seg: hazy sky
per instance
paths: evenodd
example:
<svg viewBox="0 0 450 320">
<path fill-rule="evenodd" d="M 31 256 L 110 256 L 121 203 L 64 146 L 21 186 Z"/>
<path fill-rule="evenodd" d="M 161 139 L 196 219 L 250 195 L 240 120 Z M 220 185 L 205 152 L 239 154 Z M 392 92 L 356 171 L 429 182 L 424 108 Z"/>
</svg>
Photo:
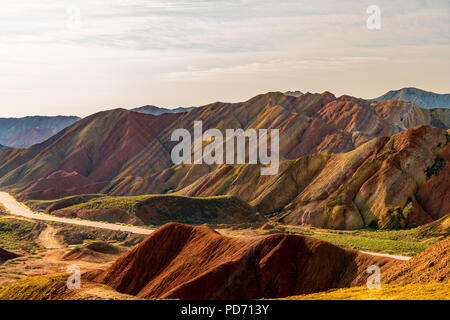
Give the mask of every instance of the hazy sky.
<svg viewBox="0 0 450 320">
<path fill-rule="evenodd" d="M 391 89 L 413 86 L 441 93 L 450 93 L 450 0 L 319 0 L 207 0 L 159 1 L 147 0 L 1 0 L 0 11 L 0 117 L 11 116 L 66 114 L 84 116 L 101 110 L 122 107 L 128 108 L 151 104 L 163 107 L 196 106 L 216 101 L 243 101 L 259 93 L 292 90 L 316 92 L 331 91 L 337 95 L 348 94 L 371 99 Z M 381 30 L 369 30 L 366 25 L 368 6 L 373 4 L 381 7 Z"/>
</svg>

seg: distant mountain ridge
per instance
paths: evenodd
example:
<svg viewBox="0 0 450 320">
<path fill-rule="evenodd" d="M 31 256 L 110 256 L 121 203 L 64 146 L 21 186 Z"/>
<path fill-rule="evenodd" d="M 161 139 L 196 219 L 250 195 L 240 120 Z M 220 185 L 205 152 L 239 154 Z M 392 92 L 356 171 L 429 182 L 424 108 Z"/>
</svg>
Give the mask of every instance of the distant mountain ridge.
<svg viewBox="0 0 450 320">
<path fill-rule="evenodd" d="M 292 96 L 297 98 L 301 96 L 302 95 L 304 94 L 300 91 L 296 90 L 297 91 L 287 91 L 283 93 L 288 96 Z"/>
<path fill-rule="evenodd" d="M 42 142 L 81 119 L 75 116 L 59 116 L 55 117 L 35 116 L 22 118 L 0 118 L 0 144 L 5 147 L 20 148 L 27 148 L 31 146 Z M 393 90 L 373 100 L 381 102 L 383 101 L 398 100 L 410 102 L 424 109 L 450 109 L 450 94 L 439 94 L 415 88 L 405 88 L 398 90 Z M 152 105 L 148 105 L 130 110 L 135 112 L 154 115 L 185 113 L 197 108 L 193 107 L 186 108 L 182 107 L 174 109 L 163 108 Z M 430 120 L 428 124 L 442 128 L 446 128 L 450 121 L 448 112 L 441 110 L 434 110 Z M 301 91 L 287 91 L 283 93 L 284 96 L 298 98 L 304 95 Z M 406 109 L 403 108 L 402 115 L 397 116 L 401 122 L 410 117 L 405 113 L 412 113 L 409 110 L 415 106 L 412 106 Z M 385 110 L 388 111 L 399 111 L 398 110 Z"/>
<path fill-rule="evenodd" d="M 193 107 L 189 108 L 185 108 L 181 107 L 174 109 L 170 109 L 157 107 L 152 105 L 148 105 L 141 107 L 132 109 L 131 111 L 148 114 L 157 115 L 165 114 L 170 113 L 182 113 L 187 112 L 193 109 Z"/>
<path fill-rule="evenodd" d="M 4 146 L 0 144 L 0 151 L 8 150 L 12 150 L 10 149 L 12 148 Z"/>
<path fill-rule="evenodd" d="M 437 108 L 450 108 L 450 94 L 440 94 L 410 87 L 412 88 L 405 88 L 398 90 L 393 90 L 379 97 L 373 100 L 379 101 L 394 100 L 401 100 L 414 103 L 418 106 L 422 108 L 428 109 Z"/>
<path fill-rule="evenodd" d="M 81 118 L 74 116 L 57 116 L 53 117 L 43 116 L 29 116 L 31 117 L 17 118 L 0 118 L 0 144 L 6 147 L 21 148 L 26 148 L 32 145 L 40 143 L 46 140 L 77 121 Z"/>
</svg>

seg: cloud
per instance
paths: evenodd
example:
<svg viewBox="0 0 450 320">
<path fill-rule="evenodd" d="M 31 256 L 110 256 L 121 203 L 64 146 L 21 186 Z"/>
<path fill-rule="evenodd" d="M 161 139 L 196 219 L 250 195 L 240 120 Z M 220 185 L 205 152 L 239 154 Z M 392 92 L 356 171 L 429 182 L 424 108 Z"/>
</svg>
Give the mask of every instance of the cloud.
<svg viewBox="0 0 450 320">
<path fill-rule="evenodd" d="M 370 34 L 365 27 L 367 1 L 321 1 L 320 4 L 309 1 L 255 1 L 251 0 L 207 1 L 138 1 L 128 0 L 96 1 L 44 1 L 37 4 L 32 1 L 23 1 L 19 2 L 8 0 L 2 6 L 0 17 L 0 38 L 3 43 L 69 43 L 73 45 L 93 45 L 130 48 L 138 50 L 167 50 L 184 49 L 223 52 L 221 51 L 283 50 L 280 46 L 295 42 L 307 41 L 334 45 L 341 41 L 345 41 L 352 46 L 366 46 L 370 45 L 385 46 L 408 43 L 445 44 L 450 34 L 441 31 L 449 28 L 448 7 L 444 1 L 378 1 L 383 13 L 383 31 Z M 67 20 L 72 18 L 67 10 L 72 7 L 79 8 L 80 16 L 80 32 L 70 32 L 66 28 Z"/>
<path fill-rule="evenodd" d="M 241 99 L 259 91 L 289 85 L 293 90 L 298 83 L 300 90 L 341 90 L 347 93 L 374 96 L 392 82 L 380 83 L 381 75 L 396 72 L 415 85 L 426 84 L 428 89 L 448 87 L 448 54 L 450 43 L 449 0 L 376 0 L 382 11 L 382 30 L 376 31 L 366 29 L 367 6 L 373 4 L 373 0 L 320 1 L 294 0 L 98 0 L 43 0 L 38 2 L 31 0 L 3 0 L 0 15 L 0 91 L 4 102 L 27 114 L 30 105 L 48 113 L 55 113 L 63 104 L 69 108 L 75 106 L 85 114 L 106 106 L 130 106 L 142 104 L 181 105 L 199 104 L 220 97 L 224 100 Z M 408 81 L 393 77 L 397 88 Z M 423 72 L 409 72 L 414 65 Z M 363 85 L 357 78 L 365 78 L 368 83 Z M 180 94 L 175 96 L 168 94 L 176 89 Z M 75 21 L 75 28 L 70 28 L 71 22 Z M 371 73 L 379 76 L 366 78 Z M 434 73 L 434 79 L 426 70 Z M 18 92 L 27 92 L 22 97 Z"/>
</svg>

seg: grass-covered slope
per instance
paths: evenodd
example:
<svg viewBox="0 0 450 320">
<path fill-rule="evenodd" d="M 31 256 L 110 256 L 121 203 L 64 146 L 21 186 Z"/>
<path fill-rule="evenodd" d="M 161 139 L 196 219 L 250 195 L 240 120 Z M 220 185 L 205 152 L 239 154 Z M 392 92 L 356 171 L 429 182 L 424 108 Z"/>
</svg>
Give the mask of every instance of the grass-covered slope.
<svg viewBox="0 0 450 320">
<path fill-rule="evenodd" d="M 169 222 L 180 222 L 196 224 L 213 223 L 231 223 L 236 224 L 261 221 L 262 219 L 253 208 L 244 201 L 232 196 L 192 197 L 173 195 L 142 195 L 140 196 L 103 196 L 88 200 L 84 202 L 52 211 L 51 214 L 63 217 L 77 218 L 100 221 L 117 222 L 132 224 L 160 225 Z M 60 199 L 54 203 L 61 203 Z"/>
<path fill-rule="evenodd" d="M 306 295 L 293 296 L 282 299 L 283 300 L 450 300 L 450 283 L 431 283 L 429 284 L 392 285 L 382 285 L 381 289 L 370 289 L 366 287 L 357 287 L 340 289 Z"/>
<path fill-rule="evenodd" d="M 80 119 L 79 117 L 67 116 L 45 117 L 47 116 L 29 116 L 31 117 L 17 118 L 0 118 L 0 144 L 15 148 L 26 148 L 30 146 L 44 141 L 65 128 L 71 125 Z"/>
<path fill-rule="evenodd" d="M 119 293 L 112 289 L 104 285 L 94 284 L 84 280 L 81 283 L 81 290 L 69 290 L 67 287 L 68 274 L 55 274 L 42 276 L 32 277 L 6 285 L 0 292 L 0 300 L 134 300 L 138 298 L 131 296 Z"/>
<path fill-rule="evenodd" d="M 0 247 L 9 250 L 18 250 L 22 252 L 34 252 L 42 249 L 42 246 L 37 239 L 44 225 L 38 223 L 7 217 L 0 217 Z"/>
<path fill-rule="evenodd" d="M 327 233 L 316 233 L 312 236 L 344 247 L 360 250 L 410 256 L 416 255 L 429 247 L 433 244 L 450 236 L 450 214 L 432 223 L 408 230 L 389 231 L 377 230 L 379 231 L 364 230 L 347 233 L 325 232 Z"/>
<path fill-rule="evenodd" d="M 447 215 L 442 218 L 429 224 L 415 228 L 406 230 L 390 230 L 392 231 L 367 229 L 350 231 L 342 231 L 293 226 L 285 226 L 279 223 L 275 223 L 271 222 L 265 226 L 263 233 L 284 232 L 288 233 L 305 235 L 320 239 L 345 248 L 371 252 L 407 256 L 413 256 L 425 250 L 435 243 L 444 239 L 450 236 L 450 215 Z"/>
<path fill-rule="evenodd" d="M 59 199 L 49 200 L 33 200 L 25 201 L 25 203 L 28 207 L 34 211 L 50 213 L 50 212 L 67 207 L 83 203 L 93 199 L 100 198 L 106 195 L 100 194 L 84 194 L 82 195 L 76 195 L 63 198 Z"/>
</svg>

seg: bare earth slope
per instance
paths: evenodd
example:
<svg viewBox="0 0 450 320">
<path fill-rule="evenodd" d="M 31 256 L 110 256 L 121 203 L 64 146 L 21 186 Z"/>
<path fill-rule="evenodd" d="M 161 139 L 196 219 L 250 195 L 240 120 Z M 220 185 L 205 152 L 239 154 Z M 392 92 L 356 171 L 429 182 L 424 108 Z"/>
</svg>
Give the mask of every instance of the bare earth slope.
<svg viewBox="0 0 450 320">
<path fill-rule="evenodd" d="M 27 148 L 35 144 L 42 142 L 79 120 L 81 118 L 75 117 L 59 116 L 55 117 L 33 116 L 22 118 L 0 118 L 0 144 L 11 147 L 18 148 Z"/>
<path fill-rule="evenodd" d="M 361 285 L 365 283 L 367 276 L 366 270 L 368 266 L 375 264 L 386 269 L 394 259 L 371 256 L 333 246 L 326 242 L 306 237 L 280 234 L 254 238 L 228 238 L 206 227 L 196 227 L 171 223 L 160 228 L 137 247 L 116 261 L 108 270 L 85 275 L 90 279 L 107 285 L 120 292 L 150 299 L 250 299 L 282 297 L 296 294 L 311 293 L 337 288 Z"/>
</svg>

